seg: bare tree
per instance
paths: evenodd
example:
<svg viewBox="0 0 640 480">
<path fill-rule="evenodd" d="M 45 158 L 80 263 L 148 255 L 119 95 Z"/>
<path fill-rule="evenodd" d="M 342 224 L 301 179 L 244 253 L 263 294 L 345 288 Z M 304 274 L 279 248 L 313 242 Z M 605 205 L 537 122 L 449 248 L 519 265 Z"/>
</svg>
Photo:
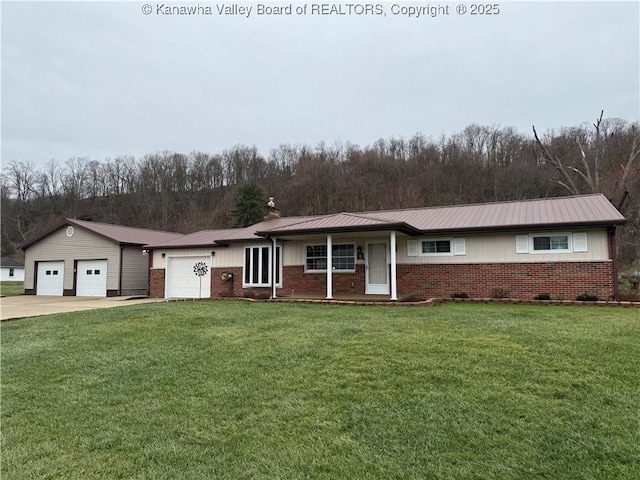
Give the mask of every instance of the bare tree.
<svg viewBox="0 0 640 480">
<path fill-rule="evenodd" d="M 540 139 L 534 125 L 533 130 L 535 142 L 542 162 L 551 166 L 559 173 L 561 178 L 555 181 L 574 195 L 601 192 L 606 194 L 621 211 L 630 192 L 629 183 L 633 171 L 638 169 L 640 161 L 640 133 L 635 126 L 631 125 L 631 143 L 626 161 L 619 165 L 619 177 L 615 182 L 614 187 L 605 189 L 601 184 L 603 153 L 608 136 L 603 134 L 606 124 L 603 120 L 604 111 L 602 111 L 594 124 L 591 138 L 587 135 L 573 135 L 579 154 L 579 163 L 575 166 L 553 150 L 551 138 L 545 143 Z"/>
</svg>

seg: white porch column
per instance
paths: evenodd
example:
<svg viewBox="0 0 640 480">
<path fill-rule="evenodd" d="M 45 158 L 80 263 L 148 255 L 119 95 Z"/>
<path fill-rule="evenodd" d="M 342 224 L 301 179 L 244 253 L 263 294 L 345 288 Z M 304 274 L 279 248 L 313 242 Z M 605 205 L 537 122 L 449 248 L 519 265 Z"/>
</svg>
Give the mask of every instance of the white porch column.
<svg viewBox="0 0 640 480">
<path fill-rule="evenodd" d="M 327 294 L 326 299 L 333 299 L 332 290 L 332 236 L 329 234 L 326 241 L 327 251 L 327 265 L 326 282 L 327 282 L 326 286 Z"/>
<path fill-rule="evenodd" d="M 272 286 L 272 293 L 271 298 L 274 299 L 276 298 L 276 281 L 277 269 L 278 267 L 276 263 L 276 238 L 272 236 L 272 262 L 271 260 L 272 270 L 271 280 Z"/>
<path fill-rule="evenodd" d="M 390 277 L 391 287 L 391 300 L 393 301 L 397 300 L 397 280 L 396 245 L 396 232 L 391 230 L 390 239 L 390 253 L 391 273 Z"/>
</svg>

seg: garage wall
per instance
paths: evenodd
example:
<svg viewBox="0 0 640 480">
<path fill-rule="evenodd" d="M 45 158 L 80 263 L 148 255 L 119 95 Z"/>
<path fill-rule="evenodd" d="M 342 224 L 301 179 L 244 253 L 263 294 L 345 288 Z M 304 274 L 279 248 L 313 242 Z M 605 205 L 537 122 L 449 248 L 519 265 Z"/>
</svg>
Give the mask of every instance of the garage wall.
<svg viewBox="0 0 640 480">
<path fill-rule="evenodd" d="M 125 247 L 122 252 L 122 274 L 121 295 L 146 295 L 148 291 L 149 263 L 149 255 L 142 255 L 142 248 L 138 247 Z"/>
<path fill-rule="evenodd" d="M 74 274 L 74 260 L 108 259 L 107 290 L 118 290 L 119 282 L 120 247 L 114 243 L 101 237 L 77 227 L 72 237 L 66 237 L 66 225 L 64 227 L 31 246 L 25 251 L 25 281 L 24 285 L 25 291 L 34 290 L 35 269 L 36 261 L 48 261 L 61 260 L 65 262 L 63 287 L 66 294 L 71 294 L 73 288 Z"/>
</svg>

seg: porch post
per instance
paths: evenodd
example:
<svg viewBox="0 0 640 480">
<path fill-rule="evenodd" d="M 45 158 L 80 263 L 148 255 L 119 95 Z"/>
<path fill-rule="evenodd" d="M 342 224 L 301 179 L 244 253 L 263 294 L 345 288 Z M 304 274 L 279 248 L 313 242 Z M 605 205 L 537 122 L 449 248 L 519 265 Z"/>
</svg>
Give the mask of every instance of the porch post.
<svg viewBox="0 0 640 480">
<path fill-rule="evenodd" d="M 390 253 L 391 273 L 390 277 L 391 287 L 391 300 L 393 301 L 397 300 L 397 282 L 396 245 L 396 232 L 391 230 L 390 237 Z"/>
<path fill-rule="evenodd" d="M 332 237 L 329 233 L 326 240 L 327 254 L 327 262 L 326 285 L 326 289 L 327 293 L 326 298 L 330 300 L 333 298 L 332 291 Z"/>
<path fill-rule="evenodd" d="M 272 269 L 271 281 L 272 285 L 272 293 L 271 298 L 274 299 L 276 298 L 276 274 L 277 276 L 276 270 L 278 267 L 276 263 L 276 238 L 272 236 L 272 263 L 271 261 Z"/>
</svg>

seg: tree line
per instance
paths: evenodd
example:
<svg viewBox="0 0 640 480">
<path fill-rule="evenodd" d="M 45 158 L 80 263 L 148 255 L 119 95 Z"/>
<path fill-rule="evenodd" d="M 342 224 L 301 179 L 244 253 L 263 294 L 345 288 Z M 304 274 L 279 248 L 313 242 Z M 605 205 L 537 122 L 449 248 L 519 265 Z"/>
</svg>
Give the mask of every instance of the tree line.
<svg viewBox="0 0 640 480">
<path fill-rule="evenodd" d="M 277 207 L 287 216 L 526 199 L 584 193 L 603 192 L 630 221 L 620 232 L 618 245 L 621 262 L 626 265 L 640 258 L 640 137 L 637 125 L 618 119 L 603 119 L 602 114 L 595 123 L 557 129 L 542 136 L 524 134 L 511 127 L 470 125 L 460 132 L 448 136 L 428 137 L 419 133 L 409 138 L 380 139 L 367 146 L 339 142 L 312 146 L 283 144 L 263 156 L 255 146 L 237 145 L 219 153 L 193 152 L 187 154 L 168 151 L 147 154 L 140 158 L 125 156 L 100 161 L 87 158 L 72 158 L 62 162 L 51 160 L 39 168 L 29 162 L 13 160 L 3 169 L 0 184 L 2 219 L 2 255 L 20 254 L 14 249 L 39 231 L 68 217 L 188 233 L 199 230 L 234 226 L 234 203 L 239 187 L 252 183 L 276 199 Z"/>
</svg>

